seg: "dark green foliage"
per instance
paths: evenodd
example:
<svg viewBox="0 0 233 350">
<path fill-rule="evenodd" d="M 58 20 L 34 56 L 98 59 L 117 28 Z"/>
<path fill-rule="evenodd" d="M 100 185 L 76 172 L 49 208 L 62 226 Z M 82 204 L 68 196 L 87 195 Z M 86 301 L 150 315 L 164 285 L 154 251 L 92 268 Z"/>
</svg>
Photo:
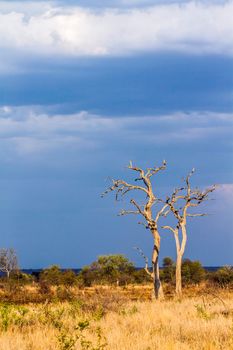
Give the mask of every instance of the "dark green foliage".
<svg viewBox="0 0 233 350">
<path fill-rule="evenodd" d="M 198 261 L 192 261 L 189 259 L 185 259 L 182 263 L 182 280 L 183 284 L 189 284 L 202 282 L 200 281 L 203 280 L 205 276 L 205 271 L 200 262 Z"/>
<path fill-rule="evenodd" d="M 165 257 L 163 260 L 163 267 L 173 267 L 174 266 L 174 262 L 172 258 L 170 257 Z"/>
<path fill-rule="evenodd" d="M 175 281 L 175 264 L 173 260 L 169 257 L 165 257 L 163 260 L 163 268 L 161 272 L 161 279 L 166 282 L 169 283 L 174 283 Z"/>
<path fill-rule="evenodd" d="M 144 269 L 137 269 L 139 270 L 135 270 L 133 274 L 134 283 L 138 284 L 142 284 L 147 282 L 151 282 L 151 278 L 146 272 Z"/>
<path fill-rule="evenodd" d="M 18 282 L 21 285 L 31 284 L 34 280 L 35 282 L 35 277 L 29 274 L 21 272 L 22 271 L 15 271 L 17 272 L 12 272 L 11 276 L 10 274 L 10 279 L 16 281 L 14 282 Z"/>
<path fill-rule="evenodd" d="M 123 285 L 128 283 L 133 282 L 134 278 L 135 268 L 132 262 L 131 262 L 123 255 L 107 255 L 98 257 L 97 261 L 95 261 L 89 266 L 84 267 L 80 273 L 79 278 L 85 286 L 89 286 L 93 283 L 108 284 L 117 283 L 115 284 Z"/>
<path fill-rule="evenodd" d="M 67 270 L 62 273 L 61 280 L 62 284 L 64 284 L 66 286 L 72 286 L 76 284 L 77 282 L 77 278 L 75 272 L 71 270 Z"/>
<path fill-rule="evenodd" d="M 94 271 L 91 270 L 89 266 L 84 266 L 79 274 L 77 278 L 78 278 L 78 285 L 81 287 L 90 287 L 93 282 L 95 277 L 96 277 Z"/>
<path fill-rule="evenodd" d="M 218 285 L 223 287 L 231 285 L 233 286 L 233 267 L 227 266 L 226 266 L 219 269 L 215 272 L 210 275 L 210 278 L 213 282 L 218 284 Z"/>
<path fill-rule="evenodd" d="M 62 277 L 62 273 L 59 266 L 57 265 L 52 265 L 52 266 L 48 268 L 43 270 L 40 274 L 39 278 L 40 282 L 42 282 L 51 285 L 57 285 L 61 284 Z"/>
<path fill-rule="evenodd" d="M 184 285 L 199 283 L 200 281 L 204 279 L 205 275 L 205 271 L 199 261 L 192 261 L 189 259 L 184 259 L 182 263 L 182 281 Z M 176 269 L 175 262 L 169 257 L 165 257 L 163 260 L 163 267 L 160 274 L 161 276 L 161 280 L 168 283 L 175 284 L 175 279 Z"/>
<path fill-rule="evenodd" d="M 52 266 L 48 268 L 43 270 L 40 274 L 39 279 L 40 284 L 55 285 L 60 285 L 71 286 L 77 283 L 77 278 L 73 270 L 68 270 L 63 272 L 61 271 L 59 266 L 57 265 L 52 265 Z"/>
</svg>

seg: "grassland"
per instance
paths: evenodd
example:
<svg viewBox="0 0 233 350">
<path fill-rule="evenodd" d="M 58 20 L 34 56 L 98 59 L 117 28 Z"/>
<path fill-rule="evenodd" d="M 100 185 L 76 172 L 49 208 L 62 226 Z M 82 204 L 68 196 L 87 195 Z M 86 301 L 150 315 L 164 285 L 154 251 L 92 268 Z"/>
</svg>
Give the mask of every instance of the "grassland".
<svg viewBox="0 0 233 350">
<path fill-rule="evenodd" d="M 192 350 L 233 349 L 233 292 L 229 290 L 205 290 L 205 286 L 187 289 L 182 300 L 175 299 L 168 292 L 165 302 L 150 302 L 150 286 L 111 287 L 86 288 L 82 290 L 72 291 L 76 296 L 69 301 L 58 301 L 55 291 L 51 291 L 55 298 L 41 302 L 17 303 L 2 302 L 0 306 L 0 350 L 133 350 L 152 350 L 156 349 L 167 350 Z M 30 291 L 25 289 L 24 293 L 36 293 L 36 287 L 30 287 Z"/>
</svg>

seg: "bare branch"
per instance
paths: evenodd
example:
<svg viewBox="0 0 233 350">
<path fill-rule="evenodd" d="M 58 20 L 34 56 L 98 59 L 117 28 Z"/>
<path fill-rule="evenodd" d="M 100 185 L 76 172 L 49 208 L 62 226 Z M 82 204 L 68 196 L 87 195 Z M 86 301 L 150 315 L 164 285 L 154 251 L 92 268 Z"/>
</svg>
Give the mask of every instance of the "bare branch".
<svg viewBox="0 0 233 350">
<path fill-rule="evenodd" d="M 6 273 L 8 278 L 9 278 L 10 274 L 12 271 L 16 271 L 18 268 L 18 263 L 16 253 L 14 249 L 10 248 L 1 248 L 0 251 L 0 271 L 4 272 Z"/>
<path fill-rule="evenodd" d="M 167 198 L 166 202 L 170 209 L 170 210 L 174 215 L 179 222 L 181 220 L 181 216 L 178 209 L 173 205 L 177 202 L 176 201 L 177 197 L 174 197 L 174 199 L 172 194 L 172 197 L 167 197 Z"/>
<path fill-rule="evenodd" d="M 165 219 L 170 212 L 171 211 L 170 208 L 169 209 L 162 213 L 161 216 L 165 217 Z"/>
<path fill-rule="evenodd" d="M 200 213 L 194 214 L 187 213 L 187 216 L 190 217 L 200 217 L 207 216 L 207 214 L 203 213 L 198 214 Z"/>
<path fill-rule="evenodd" d="M 162 207 L 162 209 L 158 211 L 156 216 L 155 221 L 157 223 L 160 217 L 162 216 L 166 217 L 164 216 L 167 216 L 170 211 L 171 210 L 167 210 L 165 213 L 165 209 L 170 205 L 166 204 Z"/>
<path fill-rule="evenodd" d="M 195 172 L 195 168 L 194 167 L 188 175 L 187 174 L 186 181 L 187 188 L 187 192 L 189 195 L 191 190 L 190 183 L 190 179 L 194 172 Z"/>
<path fill-rule="evenodd" d="M 143 258 L 145 262 L 145 266 L 144 269 L 147 274 L 152 278 L 153 278 L 153 272 L 150 271 L 148 267 L 148 257 L 146 257 L 142 250 L 140 248 L 136 247 L 133 248 L 136 249 Z"/>
<path fill-rule="evenodd" d="M 177 233 L 177 229 L 172 228 L 171 226 L 166 225 L 161 227 L 163 228 L 161 229 L 167 229 L 171 231 L 175 234 Z"/>
<path fill-rule="evenodd" d="M 136 215 L 141 213 L 139 211 L 135 211 L 127 210 L 122 209 L 119 213 L 118 216 L 121 216 L 131 214 L 135 214 Z"/>
<path fill-rule="evenodd" d="M 103 197 L 107 194 L 113 191 L 115 191 L 116 195 L 116 200 L 118 200 L 119 196 L 123 196 L 122 197 L 127 193 L 132 190 L 138 190 L 142 191 L 148 196 L 149 194 L 146 188 L 142 187 L 143 186 L 134 185 L 130 184 L 123 180 L 116 180 L 112 179 L 112 181 L 113 185 L 106 189 L 101 195 L 101 197 Z"/>
<path fill-rule="evenodd" d="M 132 204 L 138 209 L 139 213 L 145 217 L 146 217 L 146 215 L 145 211 L 141 209 L 140 205 L 133 199 L 131 199 L 130 202 Z"/>
<path fill-rule="evenodd" d="M 175 189 L 172 194 L 171 197 L 167 197 L 166 203 L 168 204 L 170 209 L 173 213 L 175 217 L 178 221 L 180 223 L 188 216 L 192 217 L 199 216 L 203 216 L 206 214 L 188 214 L 186 210 L 190 207 L 195 207 L 199 206 L 202 202 L 208 200 L 208 195 L 216 189 L 216 185 L 214 185 L 207 189 L 203 191 L 199 190 L 198 188 L 192 189 L 190 185 L 190 179 L 193 174 L 195 170 L 196 169 L 192 169 L 192 170 L 187 176 L 185 180 L 186 184 L 186 187 L 183 187 Z M 178 208 L 177 209 L 175 205 L 179 200 L 184 200 L 184 204 Z M 181 192 L 185 190 L 186 192 L 187 193 L 183 195 Z"/>
<path fill-rule="evenodd" d="M 163 160 L 163 165 L 159 167 L 147 168 L 147 172 L 145 176 L 149 178 L 158 172 L 162 170 L 165 170 L 166 168 L 166 162 L 167 161 Z"/>
<path fill-rule="evenodd" d="M 140 173 L 141 179 L 143 179 L 144 175 L 145 177 L 144 170 L 141 168 L 133 166 L 132 161 L 130 161 L 129 164 L 128 168 L 135 171 Z"/>
</svg>

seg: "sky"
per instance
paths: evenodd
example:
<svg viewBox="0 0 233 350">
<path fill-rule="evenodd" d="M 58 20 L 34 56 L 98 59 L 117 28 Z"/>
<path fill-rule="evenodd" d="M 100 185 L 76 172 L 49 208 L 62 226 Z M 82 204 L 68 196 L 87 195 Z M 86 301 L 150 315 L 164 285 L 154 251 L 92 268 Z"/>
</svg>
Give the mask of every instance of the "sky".
<svg viewBox="0 0 233 350">
<path fill-rule="evenodd" d="M 232 23 L 233 1 L 114 0 L 28 1 L 9 1 L 0 1 L 0 247 L 12 247 L 17 251 L 21 268 L 41 268 L 54 264 L 64 267 L 80 267 L 90 263 L 103 254 L 126 254 L 138 267 L 144 264 L 133 247 L 138 246 L 150 257 L 153 242 L 150 232 L 138 224 L 139 218 L 134 216 L 120 217 L 116 214 L 123 208 L 129 208 L 130 196 L 119 202 L 111 194 L 101 199 L 101 194 L 110 184 L 111 177 L 135 181 L 127 166 L 130 160 L 136 165 L 145 168 L 160 164 L 166 158 L 167 170 L 153 177 L 153 185 L 157 195 L 164 198 L 176 187 L 182 185 L 183 178 L 194 166 L 196 170 L 192 178 L 192 185 L 202 189 L 216 183 L 219 187 L 200 210 L 209 215 L 199 218 L 190 218 L 188 225 L 188 241 L 185 256 L 200 261 L 205 265 L 233 265 L 233 127 L 233 30 Z M 174 240 L 169 232 L 161 230 L 161 259 L 166 256 L 176 257 Z"/>
</svg>

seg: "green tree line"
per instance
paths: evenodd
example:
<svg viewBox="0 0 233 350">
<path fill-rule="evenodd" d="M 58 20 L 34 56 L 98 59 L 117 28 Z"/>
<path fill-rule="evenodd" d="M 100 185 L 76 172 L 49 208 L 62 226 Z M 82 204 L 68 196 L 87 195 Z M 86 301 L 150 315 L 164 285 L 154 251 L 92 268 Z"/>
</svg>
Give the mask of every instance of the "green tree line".
<svg viewBox="0 0 233 350">
<path fill-rule="evenodd" d="M 46 286 L 57 285 L 88 287 L 94 285 L 110 285 L 123 286 L 129 284 L 140 284 L 147 283 L 151 281 L 147 273 L 143 268 L 139 269 L 126 257 L 120 254 L 114 255 L 103 255 L 98 257 L 97 260 L 88 265 L 83 267 L 77 275 L 73 270 L 63 270 L 57 265 L 53 265 L 41 271 L 37 279 L 34 276 L 23 273 L 18 270 L 11 274 L 10 280 L 16 280 L 25 283 L 39 282 L 45 289 Z M 223 287 L 228 286 L 233 286 L 233 268 L 227 266 L 219 268 L 217 271 L 211 272 L 205 270 L 199 261 L 192 261 L 189 259 L 184 259 L 182 262 L 182 274 L 183 284 L 188 285 L 197 284 L 206 280 Z M 176 266 L 174 261 L 169 257 L 164 257 L 162 267 L 160 272 L 162 281 L 175 286 L 175 270 Z M 6 279 L 6 277 L 2 276 L 2 280 Z"/>
</svg>

